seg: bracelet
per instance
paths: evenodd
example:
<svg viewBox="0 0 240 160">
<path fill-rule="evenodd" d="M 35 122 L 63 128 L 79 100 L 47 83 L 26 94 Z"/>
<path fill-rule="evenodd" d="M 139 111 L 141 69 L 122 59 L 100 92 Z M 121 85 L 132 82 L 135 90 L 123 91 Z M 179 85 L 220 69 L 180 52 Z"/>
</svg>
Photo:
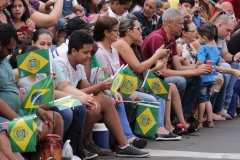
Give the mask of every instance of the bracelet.
<svg viewBox="0 0 240 160">
<path fill-rule="evenodd" d="M 232 58 L 232 62 L 235 62 L 234 59 L 235 54 L 234 56 L 233 54 Z"/>
</svg>

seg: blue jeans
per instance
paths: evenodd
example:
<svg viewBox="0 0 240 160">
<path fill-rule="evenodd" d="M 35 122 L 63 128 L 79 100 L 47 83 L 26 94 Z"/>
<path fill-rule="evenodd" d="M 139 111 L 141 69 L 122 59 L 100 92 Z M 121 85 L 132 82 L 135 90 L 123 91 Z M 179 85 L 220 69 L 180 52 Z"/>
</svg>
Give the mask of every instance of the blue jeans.
<svg viewBox="0 0 240 160">
<path fill-rule="evenodd" d="M 73 113 L 71 109 L 67 109 L 63 110 L 60 111 L 57 107 L 51 107 L 51 110 L 54 111 L 58 112 L 62 117 L 64 122 L 64 133 L 65 133 L 71 124 L 73 117 Z M 83 105 L 79 106 L 74 107 L 74 113 L 76 113 L 79 119 L 82 129 L 82 131 L 83 131 L 86 118 L 87 114 L 87 110 L 85 106 Z"/>
<path fill-rule="evenodd" d="M 134 94 L 135 94 L 139 97 L 144 101 L 151 102 L 159 102 L 160 104 L 159 103 L 158 119 L 157 127 L 163 127 L 164 125 L 165 109 L 165 100 L 164 100 L 161 98 L 157 96 L 152 93 L 148 94 L 140 92 L 135 91 Z"/>
<path fill-rule="evenodd" d="M 183 114 L 185 118 L 188 118 L 190 115 L 196 101 L 199 93 L 201 89 L 203 80 L 202 77 L 203 76 L 197 76 L 186 78 L 179 76 L 171 76 L 173 77 L 168 77 L 164 79 L 165 82 L 170 83 L 174 83 L 178 89 L 182 104 L 183 110 Z"/>
<path fill-rule="evenodd" d="M 226 106 L 230 106 L 229 105 L 231 101 L 231 98 L 233 94 L 233 88 L 237 80 L 237 78 L 233 75 L 231 75 L 229 82 L 226 89 L 226 93 L 224 101 L 224 105 Z M 240 64 L 234 62 L 232 63 L 231 64 L 232 69 L 236 69 L 240 70 Z"/>
<path fill-rule="evenodd" d="M 123 128 L 124 133 L 127 139 L 129 139 L 133 137 L 137 137 L 132 133 L 131 127 L 130 129 L 129 123 L 127 118 L 125 109 L 124 104 L 123 102 L 116 104 L 115 107 L 119 117 L 121 123 Z"/>
<path fill-rule="evenodd" d="M 204 103 L 211 100 L 210 99 L 210 98 L 212 90 L 214 83 L 215 82 L 204 82 L 198 96 L 198 102 L 200 103 Z"/>
<path fill-rule="evenodd" d="M 224 82 L 222 87 L 221 88 L 219 92 L 215 92 L 213 96 L 210 99 L 210 101 L 213 107 L 213 112 L 216 113 L 220 112 L 223 108 L 224 102 L 226 91 L 227 86 L 229 82 L 229 80 L 231 76 L 231 74 L 227 74 L 223 73 Z M 231 68 L 231 66 L 227 63 L 221 63 L 221 66 L 225 68 Z"/>
<path fill-rule="evenodd" d="M 234 90 L 231 100 L 231 102 L 228 109 L 227 113 L 233 118 L 235 113 L 236 113 L 236 109 L 237 107 L 240 94 L 240 80 L 237 80 L 233 89 Z"/>
</svg>

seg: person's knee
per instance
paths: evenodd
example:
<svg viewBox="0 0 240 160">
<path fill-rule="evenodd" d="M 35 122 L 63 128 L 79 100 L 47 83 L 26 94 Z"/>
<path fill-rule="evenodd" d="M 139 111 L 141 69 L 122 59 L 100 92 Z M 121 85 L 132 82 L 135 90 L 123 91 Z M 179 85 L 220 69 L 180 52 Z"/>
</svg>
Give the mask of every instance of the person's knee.
<svg viewBox="0 0 240 160">
<path fill-rule="evenodd" d="M 57 127 L 60 126 L 58 127 L 63 127 L 64 125 L 63 126 L 64 122 L 62 117 L 59 113 L 55 112 L 54 113 L 53 112 L 56 126 Z"/>
<path fill-rule="evenodd" d="M 221 63 L 221 65 L 219 66 L 226 68 L 231 68 L 231 65 L 228 63 Z"/>
</svg>

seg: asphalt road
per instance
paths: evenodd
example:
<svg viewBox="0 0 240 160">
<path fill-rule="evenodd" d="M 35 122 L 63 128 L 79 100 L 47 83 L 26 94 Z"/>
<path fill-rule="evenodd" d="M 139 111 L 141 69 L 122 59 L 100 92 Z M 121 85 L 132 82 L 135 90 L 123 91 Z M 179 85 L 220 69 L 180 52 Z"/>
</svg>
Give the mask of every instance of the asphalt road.
<svg viewBox="0 0 240 160">
<path fill-rule="evenodd" d="M 154 139 L 148 138 L 148 144 L 145 150 L 150 151 L 151 156 L 143 159 L 150 160 L 191 160 L 195 159 L 200 160 L 229 159 L 236 159 L 240 160 L 240 116 L 232 120 L 222 121 L 214 121 L 215 128 L 202 128 L 198 133 L 190 134 L 182 136 L 184 138 L 180 141 L 155 141 Z M 102 157 L 98 157 L 99 160 L 113 160 L 117 159 L 126 160 L 136 160 L 136 158 L 123 158 L 115 157 L 114 153 L 110 155 Z"/>
</svg>

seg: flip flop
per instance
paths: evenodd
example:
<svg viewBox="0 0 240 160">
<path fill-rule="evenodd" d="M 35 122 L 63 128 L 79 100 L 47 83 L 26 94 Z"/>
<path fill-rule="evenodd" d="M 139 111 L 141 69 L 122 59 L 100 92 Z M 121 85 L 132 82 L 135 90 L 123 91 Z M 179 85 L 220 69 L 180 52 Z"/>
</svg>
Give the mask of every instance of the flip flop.
<svg viewBox="0 0 240 160">
<path fill-rule="evenodd" d="M 188 126 L 190 127 L 187 128 L 187 132 L 190 133 L 198 132 L 199 131 L 199 127 L 196 126 L 192 124 Z"/>
<path fill-rule="evenodd" d="M 183 135 L 185 135 L 189 133 L 185 130 L 183 129 L 185 128 L 173 128 L 175 129 L 171 132 L 173 133 L 180 136 Z"/>
</svg>

